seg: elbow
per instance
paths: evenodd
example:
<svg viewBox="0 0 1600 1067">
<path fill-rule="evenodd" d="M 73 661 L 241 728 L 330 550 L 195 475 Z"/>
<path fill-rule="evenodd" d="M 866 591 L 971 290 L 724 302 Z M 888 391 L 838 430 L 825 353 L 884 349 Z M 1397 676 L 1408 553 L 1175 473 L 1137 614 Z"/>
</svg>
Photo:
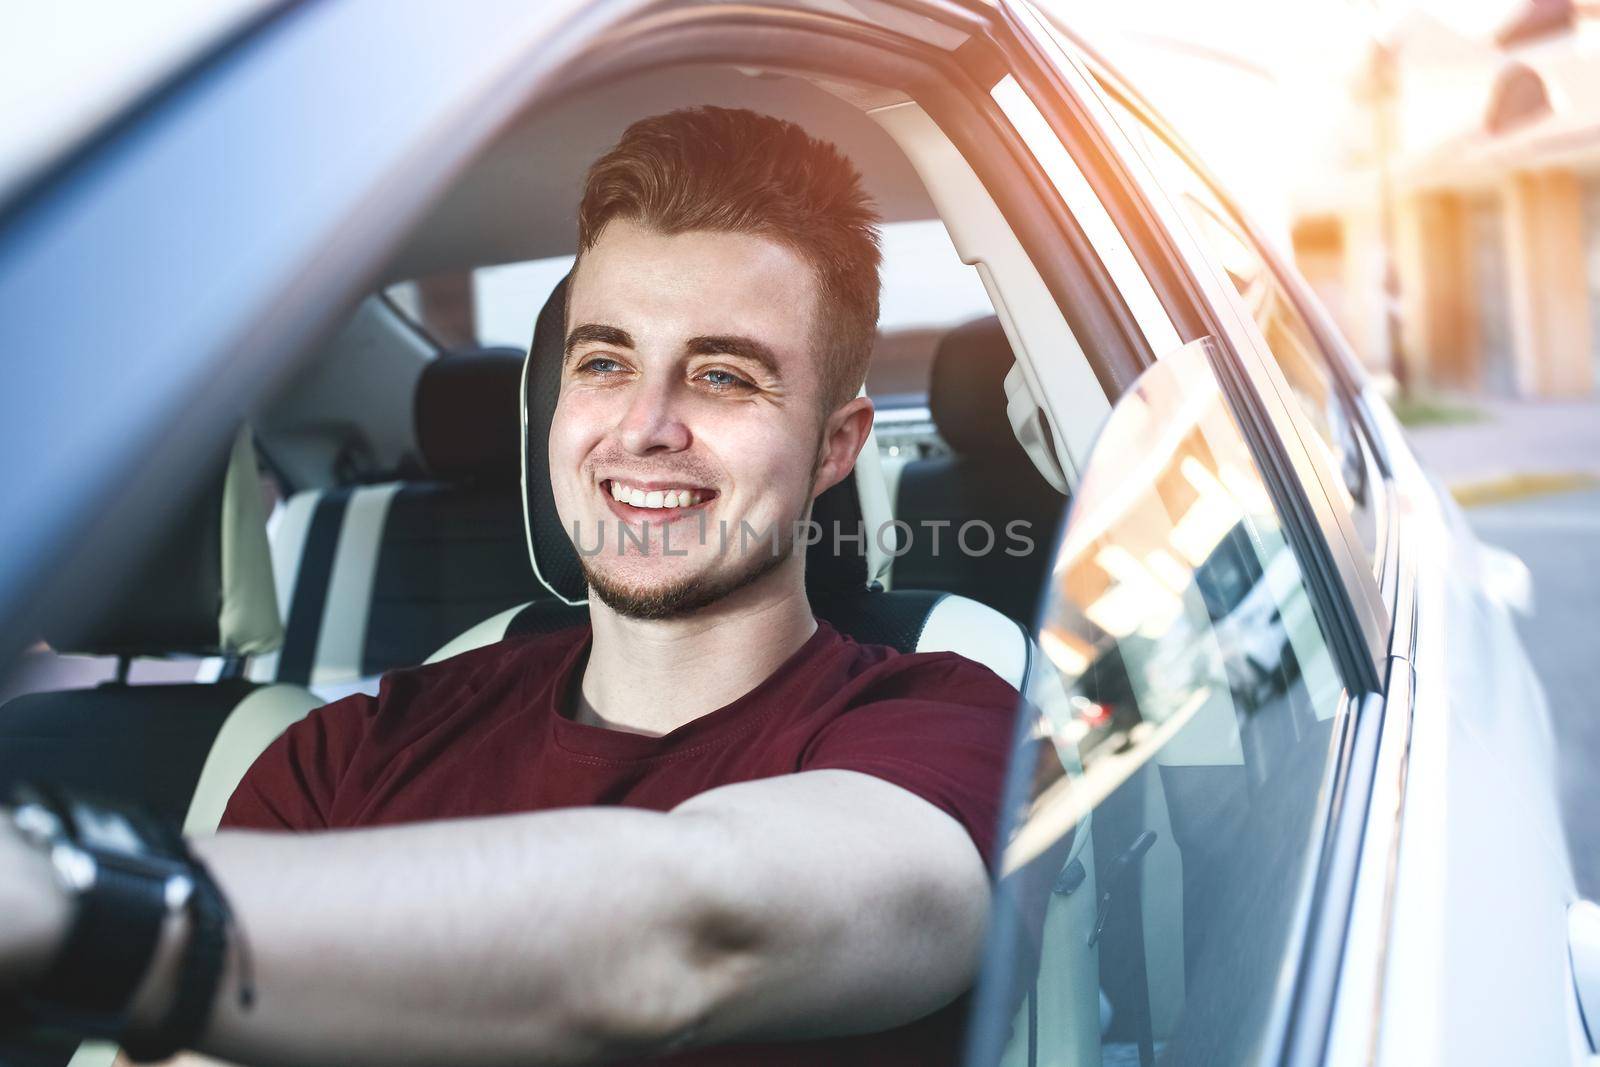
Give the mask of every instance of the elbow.
<svg viewBox="0 0 1600 1067">
<path fill-rule="evenodd" d="M 707 945 L 686 944 L 674 949 L 640 951 L 619 970 L 618 980 L 603 1001 L 603 1011 L 585 1013 L 592 1046 L 608 1058 L 628 1058 L 660 1055 L 708 1043 L 722 1027 L 716 1025 L 723 1008 L 737 997 L 744 960 L 739 953 Z"/>
<path fill-rule="evenodd" d="M 671 879 L 679 885 L 643 929 L 618 929 L 610 944 L 597 947 L 593 980 L 582 984 L 592 993 L 571 1004 L 569 1018 L 578 1021 L 584 1044 L 604 1059 L 659 1055 L 727 1038 L 726 1015 L 756 983 L 765 942 L 760 923 L 731 905 L 714 886 L 697 885 L 693 873 Z"/>
</svg>

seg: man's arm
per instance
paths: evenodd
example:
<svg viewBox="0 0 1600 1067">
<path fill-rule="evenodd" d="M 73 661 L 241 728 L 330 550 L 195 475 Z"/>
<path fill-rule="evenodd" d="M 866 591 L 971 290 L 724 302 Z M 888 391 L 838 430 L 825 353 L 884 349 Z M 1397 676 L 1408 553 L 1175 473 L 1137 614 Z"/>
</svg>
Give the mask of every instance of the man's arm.
<svg viewBox="0 0 1600 1067">
<path fill-rule="evenodd" d="M 623 808 L 585 808 L 382 829 L 299 835 L 226 833 L 194 843 L 231 900 L 253 956 L 258 1003 L 241 1011 L 235 953 L 200 1050 L 232 1060 L 292 1063 L 579 1063 L 701 1044 L 875 1031 L 915 1020 L 954 999 L 973 980 L 988 902 L 988 880 L 977 850 L 955 818 L 897 786 L 860 773 L 830 769 L 728 786 L 695 797 L 667 815 Z M 171 975 L 157 976 L 139 997 L 145 1011 L 160 1011 Z"/>
</svg>

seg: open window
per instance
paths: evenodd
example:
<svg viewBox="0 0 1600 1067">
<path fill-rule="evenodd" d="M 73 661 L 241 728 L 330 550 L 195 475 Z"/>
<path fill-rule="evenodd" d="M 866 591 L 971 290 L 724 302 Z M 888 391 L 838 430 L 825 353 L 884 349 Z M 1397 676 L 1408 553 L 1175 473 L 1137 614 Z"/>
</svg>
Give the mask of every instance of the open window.
<svg viewBox="0 0 1600 1067">
<path fill-rule="evenodd" d="M 1282 1041 L 1286 998 L 1297 980 L 1299 943 L 1313 895 L 1341 733 L 1355 705 L 1334 650 L 1338 639 L 1307 567 L 1214 368 L 1212 343 L 1201 340 L 1166 356 L 1120 400 L 1091 458 L 1056 556 L 1039 639 L 1067 697 L 1026 728 L 1010 786 L 1002 877 L 974 1025 L 974 1063 L 1206 1064 L 1260 1062 Z"/>
</svg>

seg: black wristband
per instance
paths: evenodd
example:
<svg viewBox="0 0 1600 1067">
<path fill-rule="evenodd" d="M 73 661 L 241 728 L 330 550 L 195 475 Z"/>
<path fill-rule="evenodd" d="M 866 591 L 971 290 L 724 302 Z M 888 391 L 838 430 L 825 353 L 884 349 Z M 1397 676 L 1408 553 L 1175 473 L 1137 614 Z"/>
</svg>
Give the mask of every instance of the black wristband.
<svg viewBox="0 0 1600 1067">
<path fill-rule="evenodd" d="M 61 885 L 72 893 L 74 912 L 68 934 L 42 980 L 22 997 L 23 1008 L 37 1020 L 103 1037 L 119 1032 L 130 998 L 148 970 L 166 919 L 183 900 L 172 895 L 191 884 L 168 856 L 139 847 L 154 837 L 147 820 L 136 814 L 87 805 L 47 786 L 20 784 L 16 790 L 17 812 L 12 816 L 25 837 L 47 853 Z M 117 847 L 99 847 L 109 840 Z M 159 839 L 169 845 L 171 835 Z"/>
<path fill-rule="evenodd" d="M 75 915 L 68 934 L 49 971 L 32 992 L 35 997 L 93 1015 L 115 1015 L 124 1011 L 135 988 L 148 970 L 169 911 L 163 883 L 122 868 L 110 857 L 96 856 L 91 885 L 78 896 Z"/>
<path fill-rule="evenodd" d="M 223 895 L 203 863 L 185 847 L 196 885 L 187 907 L 190 924 L 173 1002 L 166 1015 L 154 1030 L 143 1034 L 130 1031 L 123 1035 L 121 1046 L 133 1062 L 146 1063 L 162 1061 L 193 1045 L 209 1022 L 225 961 L 230 915 Z"/>
<path fill-rule="evenodd" d="M 208 870 L 175 829 L 142 813 L 89 802 L 47 788 L 20 786 L 13 820 L 25 836 L 48 855 L 60 881 L 74 896 L 75 915 L 65 941 L 44 980 L 15 1000 L 29 1020 L 119 1042 L 134 1060 L 145 1062 L 167 1058 L 194 1043 L 209 1021 L 230 939 L 236 932 L 226 899 Z M 172 1003 L 160 1022 L 146 1033 L 132 1033 L 128 1021 L 129 1002 L 150 969 L 165 921 L 181 913 L 189 920 Z M 240 1002 L 248 1008 L 253 993 L 242 939 L 240 943 Z"/>
</svg>

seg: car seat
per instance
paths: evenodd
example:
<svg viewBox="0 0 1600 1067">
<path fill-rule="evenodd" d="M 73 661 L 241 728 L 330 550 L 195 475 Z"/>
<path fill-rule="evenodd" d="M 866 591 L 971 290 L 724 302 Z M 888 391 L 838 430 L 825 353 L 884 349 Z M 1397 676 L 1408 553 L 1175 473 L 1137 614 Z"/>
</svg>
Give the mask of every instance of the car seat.
<svg viewBox="0 0 1600 1067">
<path fill-rule="evenodd" d="M 255 661 L 250 677 L 306 685 L 329 701 L 358 690 L 375 693 L 379 676 L 388 669 L 417 665 L 444 641 L 487 614 L 546 595 L 528 567 L 520 486 L 520 415 L 516 398 L 524 355 L 518 350 L 489 348 L 451 354 L 428 363 L 417 382 L 413 410 L 415 436 L 429 479 L 299 492 L 286 501 L 271 539 L 286 637 L 280 651 Z"/>
<path fill-rule="evenodd" d="M 166 817 L 202 829 L 214 824 L 235 784 L 264 746 L 321 701 L 304 689 L 231 677 L 204 683 L 132 685 L 117 681 L 91 688 L 26 694 L 0 706 L 0 789 L 7 793 L 19 777 L 37 777 L 111 798 L 139 803 Z M 281 637 L 255 457 L 247 434 L 240 433 L 225 464 L 181 514 L 176 529 L 102 613 L 46 638 L 56 651 L 127 658 L 148 656 L 243 657 L 273 649 Z"/>
<path fill-rule="evenodd" d="M 934 357 L 928 400 L 932 420 L 952 454 L 907 462 L 899 472 L 894 514 L 911 527 L 910 545 L 893 562 L 892 584 L 895 589 L 941 589 L 975 599 L 1028 626 L 1035 622 L 1066 501 L 1039 473 L 1013 432 L 1008 416 L 1004 379 L 1015 361 L 999 319 L 990 316 L 955 327 L 940 340 Z M 965 524 L 983 522 L 993 532 L 994 550 L 975 556 L 963 553 L 958 537 Z M 1026 554 L 1012 555 L 1005 550 L 1021 551 L 1024 542 L 1009 535 L 1008 530 L 1027 536 L 1033 546 Z M 980 547 L 986 540 L 975 531 L 968 543 Z M 940 523 L 935 541 L 930 523 Z"/>
</svg>

